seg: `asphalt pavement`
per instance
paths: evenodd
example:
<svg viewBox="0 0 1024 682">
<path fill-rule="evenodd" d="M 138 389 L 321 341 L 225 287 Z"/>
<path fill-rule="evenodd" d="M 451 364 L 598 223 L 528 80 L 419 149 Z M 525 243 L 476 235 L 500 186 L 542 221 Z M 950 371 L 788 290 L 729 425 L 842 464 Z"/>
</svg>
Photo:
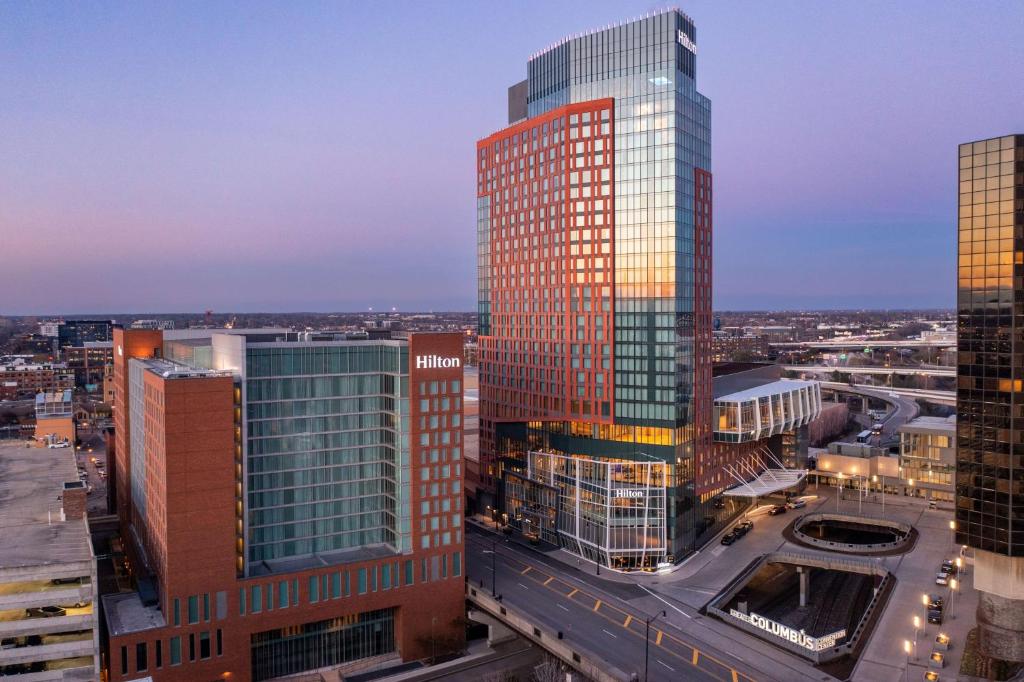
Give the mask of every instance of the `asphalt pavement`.
<svg viewBox="0 0 1024 682">
<path fill-rule="evenodd" d="M 564 638 L 627 673 L 634 673 L 643 680 L 647 628 L 645 618 L 661 613 L 660 603 L 650 599 L 650 594 L 638 586 L 602 580 L 589 572 L 568 570 L 560 561 L 550 566 L 543 554 L 513 542 L 506 542 L 504 537 L 469 525 L 466 534 L 467 573 L 474 587 L 490 592 L 492 584 L 506 606 L 517 610 L 546 629 L 562 631 Z M 769 677 L 736 658 L 667 623 L 664 617 L 658 616 L 650 625 L 648 676 L 649 680 L 725 680 L 737 682 L 782 678 Z M 647 598 L 657 606 L 647 612 L 628 602 L 628 595 Z"/>
</svg>

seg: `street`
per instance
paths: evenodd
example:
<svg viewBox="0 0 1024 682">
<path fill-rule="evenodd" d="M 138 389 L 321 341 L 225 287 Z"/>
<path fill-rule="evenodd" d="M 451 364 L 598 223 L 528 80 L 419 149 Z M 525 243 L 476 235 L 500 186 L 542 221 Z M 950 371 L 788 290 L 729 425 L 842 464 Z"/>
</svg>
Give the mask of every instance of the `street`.
<svg viewBox="0 0 1024 682">
<path fill-rule="evenodd" d="M 547 628 L 562 631 L 566 640 L 577 642 L 587 651 L 600 655 L 604 660 L 629 674 L 635 672 L 640 680 L 644 678 L 645 618 L 660 613 L 660 608 L 645 613 L 626 601 L 630 598 L 650 597 L 639 586 L 616 583 L 596 585 L 583 574 L 571 576 L 572 570 L 554 570 L 521 545 L 505 542 L 503 537 L 469 525 L 465 534 L 468 577 L 475 586 L 490 592 L 493 577 L 496 590 L 505 605 L 519 610 Z M 727 654 L 696 640 L 658 617 L 650 625 L 650 654 L 648 680 L 753 680 L 756 669 Z M 496 575 L 492 574 L 492 547 L 498 551 L 493 558 Z M 766 679 L 762 673 L 756 679 Z"/>
</svg>

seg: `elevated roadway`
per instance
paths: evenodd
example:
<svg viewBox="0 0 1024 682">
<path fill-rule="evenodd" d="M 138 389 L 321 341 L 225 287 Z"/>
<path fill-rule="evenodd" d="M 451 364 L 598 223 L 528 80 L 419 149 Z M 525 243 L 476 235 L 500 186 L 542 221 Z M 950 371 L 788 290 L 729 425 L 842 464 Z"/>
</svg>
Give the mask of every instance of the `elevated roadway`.
<svg viewBox="0 0 1024 682">
<path fill-rule="evenodd" d="M 874 366 L 838 367 L 823 365 L 784 365 L 783 369 L 800 372 L 821 372 L 826 373 L 837 372 L 848 374 L 891 375 L 944 377 L 956 377 L 956 370 L 951 367 L 926 366 L 920 367 L 890 367 Z"/>
</svg>

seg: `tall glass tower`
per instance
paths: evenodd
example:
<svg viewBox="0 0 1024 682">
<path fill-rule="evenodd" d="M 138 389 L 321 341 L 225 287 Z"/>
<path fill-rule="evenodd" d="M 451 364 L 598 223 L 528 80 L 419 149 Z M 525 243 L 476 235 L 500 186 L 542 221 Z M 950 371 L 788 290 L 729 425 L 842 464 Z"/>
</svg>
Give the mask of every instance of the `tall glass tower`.
<svg viewBox="0 0 1024 682">
<path fill-rule="evenodd" d="M 974 584 L 981 594 L 977 614 L 981 651 L 991 659 L 1024 662 L 1024 169 L 1024 135 L 1012 135 L 959 145 L 959 200 L 958 315 L 956 529 L 957 543 L 975 549 Z"/>
<path fill-rule="evenodd" d="M 514 521 L 544 525 L 545 518 L 530 518 L 543 505 L 522 498 L 563 499 L 573 506 L 570 526 L 558 528 L 563 545 L 604 564 L 626 567 L 648 565 L 691 552 L 702 529 L 702 500 L 695 495 L 696 461 L 710 452 L 711 206 L 710 101 L 696 89 L 697 36 L 692 20 L 678 10 L 668 10 L 609 28 L 568 38 L 530 57 L 526 80 L 509 88 L 509 126 L 477 143 L 477 175 L 481 417 L 481 485 Z M 547 494 L 523 482 L 531 451 L 543 451 L 579 461 L 556 460 L 568 474 Z"/>
</svg>

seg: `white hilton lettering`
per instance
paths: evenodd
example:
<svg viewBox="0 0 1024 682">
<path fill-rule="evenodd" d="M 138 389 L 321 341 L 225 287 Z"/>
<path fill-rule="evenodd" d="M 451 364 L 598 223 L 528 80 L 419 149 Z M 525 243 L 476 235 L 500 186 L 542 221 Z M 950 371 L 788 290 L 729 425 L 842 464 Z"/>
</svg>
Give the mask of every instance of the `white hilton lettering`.
<svg viewBox="0 0 1024 682">
<path fill-rule="evenodd" d="M 454 368 L 461 367 L 461 359 L 457 357 L 443 357 L 435 355 L 421 355 L 415 357 L 415 363 L 416 369 Z"/>
</svg>

